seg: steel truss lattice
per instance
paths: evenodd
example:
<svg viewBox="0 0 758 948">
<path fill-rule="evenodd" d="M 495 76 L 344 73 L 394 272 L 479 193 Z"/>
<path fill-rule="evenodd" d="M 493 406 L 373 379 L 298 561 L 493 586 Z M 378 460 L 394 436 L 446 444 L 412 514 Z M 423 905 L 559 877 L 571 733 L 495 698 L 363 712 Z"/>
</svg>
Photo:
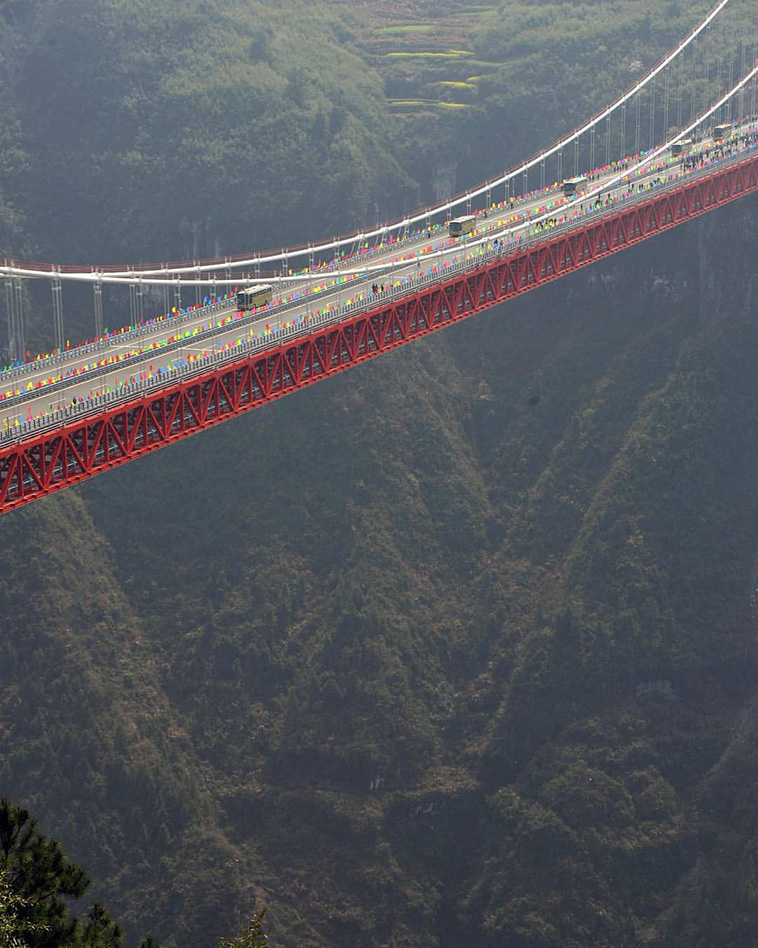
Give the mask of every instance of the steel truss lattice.
<svg viewBox="0 0 758 948">
<path fill-rule="evenodd" d="M 0 449 L 0 514 L 106 471 L 354 366 L 594 263 L 758 189 L 758 155 L 744 161 L 675 189 L 651 195 L 648 200 L 588 222 L 571 231 L 550 237 L 547 231 L 544 242 L 408 296 L 234 363 L 145 395 L 53 431 L 35 435 Z"/>
</svg>

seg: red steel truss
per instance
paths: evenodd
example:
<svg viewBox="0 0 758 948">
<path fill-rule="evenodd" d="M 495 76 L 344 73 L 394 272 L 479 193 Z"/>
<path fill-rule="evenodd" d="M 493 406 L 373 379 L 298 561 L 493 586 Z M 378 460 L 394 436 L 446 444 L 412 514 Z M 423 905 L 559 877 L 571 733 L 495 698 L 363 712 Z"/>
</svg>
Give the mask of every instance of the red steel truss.
<svg viewBox="0 0 758 948">
<path fill-rule="evenodd" d="M 672 190 L 651 193 L 650 199 L 597 217 L 571 232 L 558 234 L 513 255 L 489 261 L 478 270 L 460 274 L 399 299 L 246 358 L 142 396 L 102 412 L 0 449 L 0 514 L 77 483 L 299 389 L 575 271 L 758 189 L 758 155 L 744 161 Z"/>
</svg>

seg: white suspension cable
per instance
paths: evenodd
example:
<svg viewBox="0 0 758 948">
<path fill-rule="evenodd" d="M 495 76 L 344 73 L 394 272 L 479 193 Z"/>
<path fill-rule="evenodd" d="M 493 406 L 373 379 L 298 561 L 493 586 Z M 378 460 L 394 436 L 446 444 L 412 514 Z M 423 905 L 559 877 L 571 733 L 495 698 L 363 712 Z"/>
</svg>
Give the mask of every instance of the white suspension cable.
<svg viewBox="0 0 758 948">
<path fill-rule="evenodd" d="M 640 92 L 702 33 L 732 0 L 720 0 L 700 24 L 667 56 L 644 77 L 605 109 L 564 138 L 518 167 L 466 194 L 398 222 L 363 233 L 350 235 L 325 244 L 288 251 L 288 256 L 298 256 L 308 253 L 320 253 L 327 250 L 337 250 L 355 241 L 362 242 L 419 223 L 428 217 L 443 213 L 484 194 L 493 187 L 504 184 L 531 169 L 560 151 L 608 117 Z M 282 253 L 260 256 L 233 263 L 235 267 L 251 266 L 255 264 L 281 262 L 286 255 Z M 206 271 L 217 269 L 217 265 L 209 264 L 201 267 L 190 267 L 173 270 L 174 273 Z M 147 269 L 133 272 L 146 275 L 156 270 Z M 115 275 L 123 275 L 123 271 L 107 271 Z"/>
<path fill-rule="evenodd" d="M 742 90 L 752 80 L 758 77 L 757 65 L 732 88 L 687 126 L 636 163 L 625 168 L 616 175 L 561 206 L 561 213 L 612 189 L 620 182 L 648 166 L 673 146 L 687 137 Z M 422 258 L 414 256 L 357 267 L 340 267 L 339 277 L 368 275 L 411 265 L 419 262 Z M 252 278 L 246 281 L 249 285 L 260 284 L 286 285 L 292 283 L 310 283 L 319 281 L 319 274 L 310 275 L 274 276 L 267 278 Z M 177 281 L 158 278 L 137 280 L 126 277 L 102 275 L 98 278 L 105 283 L 134 285 L 175 286 Z M 530 218 L 507 229 L 509 235 L 528 229 L 556 216 L 554 209 L 539 216 Z M 92 282 L 91 274 L 77 273 L 55 273 L 56 278 L 78 282 Z M 36 275 L 36 271 L 0 266 L 0 276 L 12 273 L 14 276 L 29 277 Z M 450 255 L 450 247 L 424 254 L 423 262 Z M 497 235 L 487 234 L 480 238 L 466 241 L 467 248 L 489 243 Z M 207 286 L 209 281 L 197 280 L 182 280 L 181 286 Z M 221 279 L 214 281 L 220 286 L 238 285 L 240 280 Z M 320 278 L 327 281 L 338 274 L 336 270 L 321 274 Z"/>
<path fill-rule="evenodd" d="M 208 273 L 221 269 L 252 267 L 259 269 L 262 264 L 274 263 L 308 255 L 313 256 L 329 250 L 337 250 L 348 245 L 386 236 L 397 230 L 405 230 L 414 225 L 450 210 L 488 192 L 494 187 L 506 184 L 556 154 L 607 119 L 643 89 L 687 48 L 713 21 L 732 0 L 720 0 L 699 25 L 646 75 L 605 109 L 564 138 L 519 166 L 451 200 L 399 221 L 372 230 L 335 239 L 327 243 L 305 246 L 233 261 L 227 256 L 221 261 L 202 264 L 198 263 L 169 267 L 164 264 L 138 269 L 87 268 L 89 272 L 63 272 L 52 264 L 47 270 L 33 267 L 0 266 L 0 275 L 4 274 L 39 279 L 53 279 L 57 277 L 78 282 L 92 283 L 135 284 L 140 281 L 146 285 L 162 285 L 168 281 L 175 283 L 180 275 Z M 181 279 L 181 286 L 207 286 L 211 281 Z M 289 282 L 290 278 L 282 276 L 273 277 L 263 282 Z M 216 284 L 230 286 L 240 283 L 236 280 L 216 280 Z M 294 275 L 292 282 L 303 278 Z"/>
</svg>

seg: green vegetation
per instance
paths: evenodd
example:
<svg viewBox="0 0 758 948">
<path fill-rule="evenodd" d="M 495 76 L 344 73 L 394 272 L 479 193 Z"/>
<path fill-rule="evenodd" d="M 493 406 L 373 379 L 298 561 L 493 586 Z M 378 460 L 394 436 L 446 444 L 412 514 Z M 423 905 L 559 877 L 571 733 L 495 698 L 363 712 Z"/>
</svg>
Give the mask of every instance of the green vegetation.
<svg viewBox="0 0 758 948">
<path fill-rule="evenodd" d="M 121 929 L 109 917 L 102 905 L 94 903 L 83 920 L 71 916 L 66 899 L 80 899 L 91 886 L 91 881 L 83 870 L 69 860 L 58 842 L 42 835 L 28 811 L 13 805 L 5 797 L 0 802 L 0 944 L 5 948 L 105 948 L 119 948 L 122 943 Z"/>
<path fill-rule="evenodd" d="M 472 55 L 470 51 L 458 50 L 448 50 L 444 51 L 424 51 L 402 52 L 393 52 L 387 53 L 387 58 L 404 58 L 435 59 L 445 58 L 452 59 L 456 59 Z"/>
<path fill-rule="evenodd" d="M 219 943 L 219 948 L 265 948 L 268 943 L 268 938 L 263 929 L 263 920 L 267 911 L 264 908 L 261 912 L 254 915 L 250 925 L 236 938 L 222 938 Z"/>
<path fill-rule="evenodd" d="M 332 221 L 340 229 L 362 223 L 387 191 L 410 199 L 414 186 L 393 157 L 385 132 L 387 113 L 380 78 L 349 49 L 350 27 L 320 5 L 293 0 L 284 11 L 261 2 L 160 0 L 136 9 L 120 0 L 74 0 L 64 9 L 56 2 L 38 0 L 8 10 L 3 40 L 15 57 L 12 105 L 24 119 L 12 128 L 20 154 L 9 148 L 6 159 L 19 165 L 6 190 L 33 220 L 45 220 L 47 207 L 55 206 L 60 228 L 42 228 L 35 254 L 75 260 L 87 255 L 79 237 L 62 223 L 86 218 L 100 261 L 159 256 L 174 245 L 180 255 L 207 255 L 225 247 L 280 245 L 320 234 L 317 224 L 337 205 L 345 210 Z M 300 208 L 297 218 L 283 219 L 279 211 L 280 193 Z M 72 145 L 62 152 L 48 145 L 64 136 Z M 115 196 L 129 212 L 111 213 Z M 262 168 L 278 168 L 277 180 Z"/>
<path fill-rule="evenodd" d="M 376 30 L 377 34 L 384 35 L 395 35 L 416 34 L 427 33 L 434 29 L 433 24 L 405 24 L 379 28 Z"/>
<path fill-rule="evenodd" d="M 236 945 L 260 942 L 262 904 L 270 943 L 289 948 L 456 945 L 596 948 L 753 947 L 758 843 L 755 585 L 758 459 L 755 207 L 748 200 L 493 312 L 0 520 L 0 787 L 34 811 L 64 850 L 70 888 L 92 875 L 87 897 L 110 906 L 129 947 L 148 929 L 168 948 L 203 948 L 242 928 Z M 366 60 L 363 9 L 351 16 L 345 4 L 104 0 L 16 0 L 1 7 L 0 234 L 4 252 L 60 261 L 198 256 L 292 242 L 390 216 L 497 171 L 575 121 L 629 81 L 632 58 L 655 57 L 705 8 L 635 0 L 571 5 L 577 28 L 562 25 L 566 3 L 518 3 L 470 28 L 473 55 L 435 61 Z M 432 82 L 464 82 L 478 59 L 492 63 L 469 107 L 440 102 Z M 91 298 L 67 289 L 63 309 L 72 337 L 89 333 Z M 49 341 L 48 292 L 32 290 L 34 336 Z M 5 878 L 0 901 L 18 921 L 30 906 Z M 109 926 L 77 906 L 77 925 Z M 109 324 L 129 304 L 109 295 Z M 445 49 L 464 50 L 466 37 L 444 35 Z M 28 924 L 57 925 L 42 912 Z M 455 19 L 463 4 L 440 5 Z"/>
<path fill-rule="evenodd" d="M 439 81 L 467 81 L 472 71 L 485 74 L 470 95 L 470 108 L 440 111 L 450 128 L 441 134 L 448 139 L 457 136 L 469 144 L 461 158 L 456 190 L 489 177 L 565 132 L 627 87 L 676 43 L 712 5 L 706 0 L 690 4 L 652 0 L 610 0 L 601 4 L 587 0 L 539 0 L 514 0 L 484 12 L 474 4 L 449 3 L 436 10 L 434 45 L 429 35 L 396 43 L 392 50 L 400 56 L 387 56 L 387 47 L 372 39 L 371 5 L 361 6 L 361 15 L 369 17 L 369 26 L 356 36 L 384 78 L 392 99 L 441 99 Z M 421 181 L 437 156 L 423 144 L 437 133 L 427 111 L 418 110 L 410 127 L 405 116 L 396 132 L 406 166 Z M 740 0 L 729 14 L 728 25 L 713 32 L 713 40 L 723 51 L 732 50 L 734 62 L 742 62 L 741 37 L 754 31 L 750 3 Z M 716 90 L 699 78 L 694 88 L 696 102 L 704 103 Z M 471 50 L 468 56 L 457 58 L 416 55 L 452 49 Z M 663 128 L 663 99 L 659 85 L 657 131 Z M 597 148 L 604 150 L 603 133 L 598 134 Z M 685 114 L 689 115 L 689 88 L 685 97 Z M 621 132 L 613 128 L 614 148 Z"/>
<path fill-rule="evenodd" d="M 25 809 L 14 805 L 5 797 L 0 802 L 0 947 L 9 948 L 121 948 L 123 941 L 120 927 L 111 920 L 102 905 L 95 903 L 82 920 L 72 916 L 64 899 L 80 899 L 93 884 L 84 871 L 69 860 L 58 841 L 47 838 L 39 832 L 38 824 Z M 254 914 L 249 925 L 235 938 L 221 937 L 218 948 L 265 948 L 268 942 L 263 925 L 266 909 Z M 149 934 L 140 943 L 139 948 L 161 948 Z"/>
<path fill-rule="evenodd" d="M 30 908 L 31 900 L 18 895 L 10 885 L 5 872 L 0 872 L 0 944 L 5 948 L 25 948 L 30 938 L 40 935 L 44 935 L 45 931 L 44 927 L 22 917 Z"/>
</svg>

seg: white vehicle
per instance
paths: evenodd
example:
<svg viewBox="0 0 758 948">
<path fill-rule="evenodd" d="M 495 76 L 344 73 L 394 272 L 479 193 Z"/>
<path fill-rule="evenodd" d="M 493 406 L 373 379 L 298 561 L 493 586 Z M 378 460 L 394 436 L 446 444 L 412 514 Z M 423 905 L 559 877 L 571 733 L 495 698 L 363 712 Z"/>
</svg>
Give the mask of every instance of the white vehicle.
<svg viewBox="0 0 758 948">
<path fill-rule="evenodd" d="M 586 188 L 590 180 L 585 176 L 581 176 L 566 180 L 563 184 L 562 189 L 565 196 L 570 197 L 574 196 L 580 191 Z"/>
<path fill-rule="evenodd" d="M 236 297 L 238 310 L 250 310 L 261 306 L 272 301 L 273 295 L 273 287 L 268 284 L 258 284 L 256 285 L 244 288 L 238 292 Z"/>
<path fill-rule="evenodd" d="M 477 220 L 476 215 L 467 215 L 449 221 L 449 232 L 450 236 L 457 237 L 470 233 L 475 229 Z"/>
</svg>

